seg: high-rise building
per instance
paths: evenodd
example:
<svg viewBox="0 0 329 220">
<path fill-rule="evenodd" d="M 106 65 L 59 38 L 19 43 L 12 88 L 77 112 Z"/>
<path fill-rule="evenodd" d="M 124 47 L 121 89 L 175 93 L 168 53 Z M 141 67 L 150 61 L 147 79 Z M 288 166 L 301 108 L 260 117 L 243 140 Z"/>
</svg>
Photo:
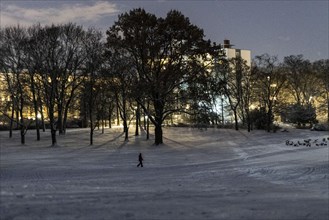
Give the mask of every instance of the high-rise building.
<svg viewBox="0 0 329 220">
<path fill-rule="evenodd" d="M 225 39 L 223 44 L 222 47 L 222 51 L 225 59 L 230 60 L 228 59 L 240 58 L 244 61 L 245 61 L 247 66 L 251 68 L 251 51 L 249 50 L 232 48 L 234 45 L 231 44 L 230 40 L 226 39 Z M 221 114 L 220 112 L 221 117 L 221 121 L 225 124 L 226 122 L 231 123 L 233 123 L 233 117 L 231 109 L 229 107 L 229 102 L 228 97 L 223 94 L 220 100 L 218 100 L 218 103 L 220 103 L 221 109 Z M 233 68 L 237 68 L 237 66 L 232 65 L 231 67 Z"/>
<path fill-rule="evenodd" d="M 231 47 L 235 45 L 230 44 L 230 40 L 225 39 L 224 42 L 223 46 L 222 46 L 224 54 L 227 59 L 236 58 L 240 57 L 241 58 L 246 61 L 246 63 L 250 68 L 251 64 L 251 52 L 250 50 L 240 49 L 236 49 Z"/>
</svg>

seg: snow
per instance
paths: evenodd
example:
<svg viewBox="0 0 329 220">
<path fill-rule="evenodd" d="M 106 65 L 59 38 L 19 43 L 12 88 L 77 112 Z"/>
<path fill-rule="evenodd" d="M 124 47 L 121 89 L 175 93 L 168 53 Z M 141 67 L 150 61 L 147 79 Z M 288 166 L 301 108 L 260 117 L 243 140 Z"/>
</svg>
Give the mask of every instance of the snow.
<svg viewBox="0 0 329 220">
<path fill-rule="evenodd" d="M 73 129 L 68 131 L 66 135 L 58 136 L 58 147 L 50 147 L 50 133 L 42 133 L 42 140 L 38 142 L 34 130 L 27 133 L 26 145 L 20 145 L 19 133 L 15 131 L 13 139 L 8 139 L 8 132 L 0 132 L 1 168 L 0 172 L 1 182 L 0 203 L 1 219 L 62 219 L 200 219 L 328 219 L 329 211 L 329 201 L 328 146 L 300 146 L 296 147 L 285 144 L 286 140 L 301 141 L 308 138 L 321 140 L 329 137 L 328 133 L 304 130 L 297 130 L 289 128 L 287 132 L 268 133 L 263 131 L 246 132 L 222 129 L 213 129 L 201 130 L 189 128 L 164 128 L 164 144 L 159 146 L 153 145 L 154 140 L 145 140 L 145 134 L 136 137 L 131 135 L 128 142 L 124 142 L 121 128 L 105 129 L 104 135 L 99 131 L 95 132 L 94 146 L 89 145 L 88 129 Z M 136 168 L 140 151 L 144 158 L 144 168 Z"/>
</svg>

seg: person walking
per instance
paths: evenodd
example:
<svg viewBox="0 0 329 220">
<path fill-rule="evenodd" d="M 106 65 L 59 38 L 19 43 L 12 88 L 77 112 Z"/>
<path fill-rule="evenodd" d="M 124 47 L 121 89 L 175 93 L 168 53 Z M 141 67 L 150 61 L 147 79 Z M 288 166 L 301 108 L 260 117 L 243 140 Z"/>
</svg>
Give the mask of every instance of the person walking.
<svg viewBox="0 0 329 220">
<path fill-rule="evenodd" d="M 143 167 L 143 158 L 141 153 L 140 153 L 138 158 L 139 162 L 137 166 L 138 168 L 139 166 Z"/>
</svg>

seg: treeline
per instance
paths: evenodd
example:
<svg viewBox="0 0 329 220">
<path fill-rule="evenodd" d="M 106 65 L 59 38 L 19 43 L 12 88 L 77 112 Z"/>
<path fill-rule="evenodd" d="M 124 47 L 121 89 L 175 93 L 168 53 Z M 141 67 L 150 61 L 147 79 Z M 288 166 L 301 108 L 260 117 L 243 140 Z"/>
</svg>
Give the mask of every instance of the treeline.
<svg viewBox="0 0 329 220">
<path fill-rule="evenodd" d="M 223 122 L 223 115 L 214 110 L 222 98 L 227 102 L 235 122 L 235 128 L 239 129 L 239 122 L 248 125 L 249 130 L 253 127 L 262 127 L 268 130 L 272 129 L 274 113 L 279 113 L 292 123 L 315 123 L 315 101 L 319 103 L 317 111 L 328 112 L 329 105 L 328 60 L 310 62 L 299 55 L 287 57 L 280 64 L 276 58 L 268 55 L 257 56 L 251 68 L 240 58 L 226 59 L 221 46 L 204 38 L 203 30 L 190 23 L 189 19 L 176 10 L 170 11 L 165 18 L 159 18 L 141 9 L 135 9 L 119 16 L 117 21 L 106 31 L 106 35 L 94 28 L 87 29 L 72 23 L 67 24 L 24 27 L 16 26 L 0 28 L 0 68 L 2 89 L 1 93 L 8 94 L 9 98 L 1 101 L 0 109 L 2 116 L 10 121 L 10 136 L 15 123 L 21 131 L 21 143 L 25 144 L 25 135 L 32 122 L 36 127 L 37 137 L 40 141 L 40 130 L 45 130 L 45 124 L 49 125 L 52 136 L 52 145 L 56 145 L 56 133 L 64 134 L 66 129 L 70 113 L 78 112 L 82 127 L 90 127 L 90 144 L 93 144 L 93 133 L 95 128 L 101 126 L 103 130 L 107 120 L 110 126 L 114 115 L 120 118 L 124 127 L 125 136 L 127 140 L 130 121 L 135 121 L 137 135 L 140 126 L 144 126 L 148 138 L 150 122 L 155 128 L 155 144 L 163 143 L 162 128 L 164 121 L 173 114 L 178 112 L 190 115 L 189 122 L 199 124 L 217 124 Z M 299 120 L 294 113 L 306 110 L 310 113 Z M 33 120 L 26 118 L 25 111 L 33 112 Z M 142 116 L 144 124 L 140 125 Z"/>
<path fill-rule="evenodd" d="M 294 124 L 298 127 L 302 127 L 309 123 L 311 128 L 313 124 L 318 123 L 317 114 L 321 120 L 329 125 L 328 115 L 329 105 L 329 60 L 322 60 L 311 62 L 300 55 L 293 55 L 285 57 L 282 63 L 278 62 L 277 58 L 266 55 L 256 56 L 253 62 L 251 72 L 255 86 L 253 90 L 253 103 L 259 103 L 260 108 L 258 110 L 264 111 L 267 119 L 267 130 L 269 131 L 273 122 L 273 113 L 279 116 L 281 121 Z M 259 117 L 259 111 L 254 111 L 254 116 Z"/>
</svg>

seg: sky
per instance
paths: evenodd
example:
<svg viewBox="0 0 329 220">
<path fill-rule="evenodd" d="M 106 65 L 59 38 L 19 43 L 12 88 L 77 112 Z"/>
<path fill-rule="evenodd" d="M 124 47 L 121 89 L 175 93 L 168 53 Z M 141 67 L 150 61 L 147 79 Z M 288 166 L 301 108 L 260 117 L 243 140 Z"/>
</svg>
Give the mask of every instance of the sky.
<svg viewBox="0 0 329 220">
<path fill-rule="evenodd" d="M 29 26 L 38 23 L 42 25 L 73 22 L 87 27 L 95 27 L 105 32 L 118 19 L 118 15 L 139 7 L 143 8 L 148 12 L 154 14 L 158 17 L 165 17 L 168 12 L 173 9 L 180 11 L 189 18 L 191 23 L 204 30 L 205 38 L 218 43 L 222 43 L 224 39 L 229 39 L 236 49 L 250 49 L 253 57 L 267 53 L 273 56 L 278 56 L 280 61 L 286 56 L 302 54 L 304 58 L 313 61 L 323 59 L 329 59 L 329 0 L 175 0 L 136 0 L 130 1 L 126 0 L 116 1 L 78 0 L 1 0 L 0 23 L 1 27 L 16 25 Z"/>
</svg>

